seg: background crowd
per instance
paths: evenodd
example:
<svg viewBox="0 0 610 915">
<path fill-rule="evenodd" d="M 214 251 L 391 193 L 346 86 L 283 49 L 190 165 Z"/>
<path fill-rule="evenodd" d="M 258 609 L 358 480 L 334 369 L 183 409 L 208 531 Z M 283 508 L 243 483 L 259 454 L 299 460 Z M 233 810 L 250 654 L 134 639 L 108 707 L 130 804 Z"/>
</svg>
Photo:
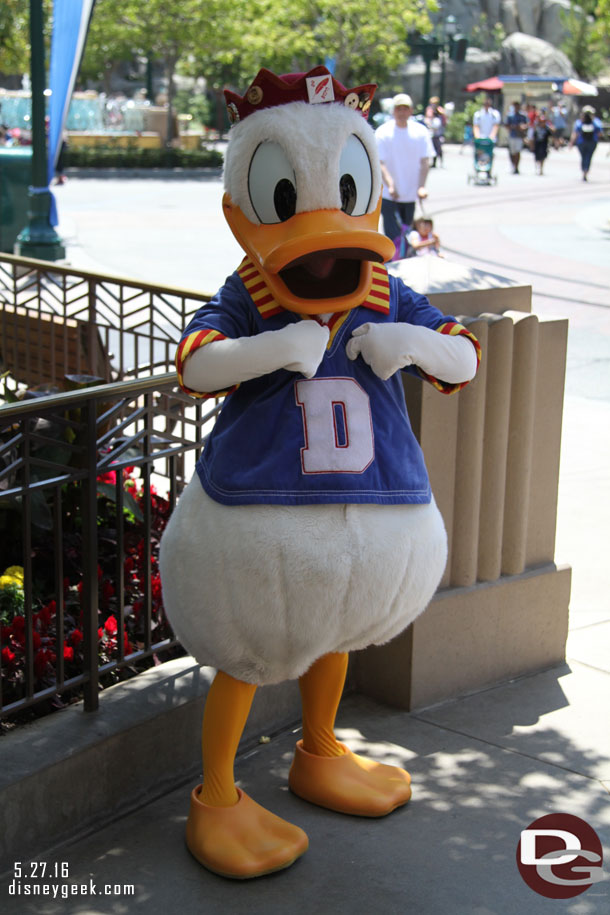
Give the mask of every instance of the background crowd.
<svg viewBox="0 0 610 915">
<path fill-rule="evenodd" d="M 415 116 L 412 97 L 405 93 L 399 93 L 392 100 L 392 116 L 375 129 L 383 177 L 382 215 L 385 234 L 395 242 L 395 258 L 440 254 L 440 241 L 425 207 L 428 194 L 425 186 L 430 167 L 443 167 L 443 149 L 448 116 L 438 97 L 431 97 L 422 116 Z M 515 101 L 510 104 L 504 117 L 494 106 L 492 97 L 487 95 L 464 131 L 464 145 L 473 147 L 475 170 L 484 171 L 489 177 L 494 151 L 504 130 L 512 174 L 520 174 L 523 154 L 532 153 L 536 175 L 543 176 L 545 163 L 551 148 L 557 151 L 576 146 L 580 154 L 582 180 L 587 181 L 594 153 L 603 132 L 603 124 L 592 105 L 584 105 L 569 128 L 569 113 L 567 105 L 561 100 L 554 100 L 545 105 Z M 414 219 L 417 205 L 421 209 L 421 219 Z"/>
</svg>

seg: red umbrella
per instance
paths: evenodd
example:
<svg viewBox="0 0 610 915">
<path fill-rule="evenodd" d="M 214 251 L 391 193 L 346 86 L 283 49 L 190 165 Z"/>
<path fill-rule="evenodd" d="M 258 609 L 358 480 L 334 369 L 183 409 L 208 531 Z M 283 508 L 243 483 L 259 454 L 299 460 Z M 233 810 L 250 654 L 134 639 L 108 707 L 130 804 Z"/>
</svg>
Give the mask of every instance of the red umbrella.
<svg viewBox="0 0 610 915">
<path fill-rule="evenodd" d="M 476 82 L 469 84 L 465 87 L 467 92 L 473 92 L 481 90 L 484 91 L 497 91 L 503 88 L 504 84 L 496 75 L 492 77 L 478 82 Z"/>
</svg>

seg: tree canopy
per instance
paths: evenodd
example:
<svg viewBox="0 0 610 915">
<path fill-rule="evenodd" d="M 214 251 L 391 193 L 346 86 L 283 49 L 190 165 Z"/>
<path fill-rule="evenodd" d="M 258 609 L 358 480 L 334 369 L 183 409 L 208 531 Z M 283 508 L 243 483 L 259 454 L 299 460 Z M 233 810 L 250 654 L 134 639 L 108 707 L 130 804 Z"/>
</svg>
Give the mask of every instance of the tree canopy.
<svg viewBox="0 0 610 915">
<path fill-rule="evenodd" d="M 566 53 L 579 75 L 584 78 L 594 78 L 608 63 L 608 41 L 610 37 L 610 0 L 570 0 L 570 7 L 562 17 L 568 35 L 562 44 L 562 50 Z"/>
<path fill-rule="evenodd" d="M 413 30 L 427 31 L 431 28 L 429 14 L 437 9 L 436 0 L 404 0 L 400 4 L 387 0 L 346 0 L 338 5 L 327 0 L 285 0 L 281 5 L 274 0 L 149 0 L 97 0 L 83 64 L 83 75 L 99 77 L 119 59 L 127 59 L 137 54 L 172 63 L 189 74 L 205 76 L 213 84 L 246 85 L 262 65 L 281 72 L 307 69 L 329 60 L 333 61 L 337 78 L 345 82 L 382 81 L 408 57 L 408 33 Z"/>
<path fill-rule="evenodd" d="M 29 60 L 29 4 L 23 0 L 1 0 L 0 5 L 0 71 L 6 74 L 17 74 L 28 73 L 30 69 Z M 52 0 L 43 0 L 43 7 L 45 14 L 47 44 L 50 33 L 50 18 L 52 10 Z"/>
</svg>

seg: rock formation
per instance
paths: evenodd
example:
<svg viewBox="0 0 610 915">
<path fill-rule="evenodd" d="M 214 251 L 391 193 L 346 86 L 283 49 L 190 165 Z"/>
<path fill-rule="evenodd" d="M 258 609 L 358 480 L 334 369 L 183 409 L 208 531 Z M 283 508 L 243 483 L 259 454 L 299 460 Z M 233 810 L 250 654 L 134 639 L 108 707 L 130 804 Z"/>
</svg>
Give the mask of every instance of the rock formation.
<svg viewBox="0 0 610 915">
<path fill-rule="evenodd" d="M 507 74 L 522 74 L 558 76 L 577 76 L 576 72 L 567 55 L 547 41 L 519 32 L 515 32 L 507 37 L 503 43 L 499 63 L 499 72 Z"/>
<path fill-rule="evenodd" d="M 500 22 L 508 34 L 518 32 L 539 38 L 556 46 L 560 44 L 565 34 L 561 13 L 570 10 L 570 0 L 447 0 L 443 5 L 443 17 L 452 14 L 456 19 L 461 31 L 468 35 L 473 27 L 478 24 L 482 14 L 486 15 L 490 25 Z"/>
</svg>

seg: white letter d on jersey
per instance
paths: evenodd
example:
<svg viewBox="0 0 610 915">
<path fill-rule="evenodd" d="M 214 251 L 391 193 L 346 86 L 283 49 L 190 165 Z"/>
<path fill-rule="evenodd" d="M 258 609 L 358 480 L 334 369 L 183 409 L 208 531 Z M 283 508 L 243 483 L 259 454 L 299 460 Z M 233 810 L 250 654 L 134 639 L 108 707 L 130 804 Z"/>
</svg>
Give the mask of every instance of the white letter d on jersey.
<svg viewBox="0 0 610 915">
<path fill-rule="evenodd" d="M 305 447 L 301 449 L 302 473 L 363 473 L 374 459 L 374 440 L 369 396 L 355 380 L 349 377 L 335 378 L 304 379 L 295 384 L 296 402 L 301 407 L 303 420 Z"/>
</svg>

